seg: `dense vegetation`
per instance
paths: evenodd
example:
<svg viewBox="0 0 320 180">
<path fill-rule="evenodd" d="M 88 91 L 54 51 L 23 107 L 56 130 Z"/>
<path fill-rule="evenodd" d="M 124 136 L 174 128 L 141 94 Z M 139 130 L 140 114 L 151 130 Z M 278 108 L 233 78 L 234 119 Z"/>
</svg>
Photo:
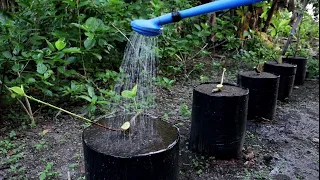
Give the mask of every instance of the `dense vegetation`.
<svg viewBox="0 0 320 180">
<path fill-rule="evenodd" d="M 17 102 L 6 87 L 18 86 L 22 85 L 27 93 L 51 101 L 55 99 L 62 101 L 70 100 L 77 101 L 84 99 L 88 102 L 88 110 L 93 113 L 98 105 L 102 105 L 107 108 L 111 101 L 119 96 L 114 91 L 114 83 L 119 80 L 119 67 L 127 40 L 125 36 L 131 36 L 130 21 L 139 18 L 151 18 L 175 10 L 189 8 L 199 4 L 199 1 L 175 0 L 162 1 L 158 0 L 127 2 L 119 0 L 20 0 L 16 0 L 15 11 L 6 10 L 0 11 L 0 96 L 0 104 L 13 105 Z M 208 63 L 212 68 L 220 69 L 226 66 L 230 69 L 239 68 L 250 68 L 264 61 L 278 59 L 284 42 L 284 38 L 289 36 L 291 29 L 290 21 L 291 15 L 288 10 L 279 8 L 274 14 L 270 25 L 265 32 L 261 32 L 267 19 L 268 13 L 272 6 L 272 2 L 266 2 L 250 7 L 244 7 L 208 16 L 204 16 L 187 19 L 175 24 L 167 25 L 164 34 L 158 38 L 159 43 L 158 52 L 160 72 L 159 77 L 155 78 L 157 85 L 169 88 L 176 80 L 187 79 L 191 77 L 205 79 L 210 75 L 203 70 Z M 310 49 L 319 37 L 319 23 L 310 15 L 306 13 L 295 37 L 297 46 L 293 42 L 287 53 L 308 56 L 309 70 L 310 76 L 319 76 L 319 61 L 310 55 Z M 250 16 L 251 12 L 257 12 L 263 10 L 258 16 Z M 25 102 L 26 111 L 30 111 L 28 107 L 28 102 Z M 252 26 L 252 18 L 256 23 Z"/>
</svg>

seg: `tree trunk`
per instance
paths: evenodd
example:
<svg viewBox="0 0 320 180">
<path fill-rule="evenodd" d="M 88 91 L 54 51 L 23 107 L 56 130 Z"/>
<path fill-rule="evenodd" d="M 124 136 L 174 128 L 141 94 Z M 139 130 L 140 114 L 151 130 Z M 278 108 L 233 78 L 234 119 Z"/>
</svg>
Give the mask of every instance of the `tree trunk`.
<svg viewBox="0 0 320 180">
<path fill-rule="evenodd" d="M 268 14 L 267 20 L 265 21 L 264 26 L 262 30 L 263 32 L 267 32 L 267 31 L 272 19 L 272 17 L 274 13 L 277 8 L 277 6 L 278 0 L 273 0 L 272 6 Z"/>
<path fill-rule="evenodd" d="M 15 0 L 0 0 L 0 9 L 9 11 L 14 12 L 16 12 L 16 4 Z"/>
</svg>

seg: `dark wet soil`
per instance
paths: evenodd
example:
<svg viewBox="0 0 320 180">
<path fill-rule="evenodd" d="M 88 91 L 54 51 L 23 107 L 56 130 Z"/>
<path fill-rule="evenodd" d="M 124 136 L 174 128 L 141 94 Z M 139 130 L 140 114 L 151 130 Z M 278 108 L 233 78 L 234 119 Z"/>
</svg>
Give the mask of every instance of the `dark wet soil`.
<svg viewBox="0 0 320 180">
<path fill-rule="evenodd" d="M 163 151 L 175 144 L 178 140 L 178 133 L 177 129 L 168 123 L 159 119 L 152 118 L 142 115 L 140 115 L 135 118 L 134 123 L 132 122 L 130 130 L 125 132 L 113 131 L 109 131 L 97 126 L 91 126 L 85 130 L 83 135 L 84 141 L 88 147 L 97 152 L 113 156 L 122 157 L 130 157 L 139 156 L 147 154 L 151 154 L 155 152 Z M 99 123 L 104 124 L 113 124 L 121 125 L 121 123 L 112 123 L 115 122 L 120 122 L 129 121 L 133 116 L 124 117 L 126 116 L 119 116 L 105 119 L 99 121 Z"/>
<path fill-rule="evenodd" d="M 230 160 L 217 160 L 213 157 L 204 157 L 188 151 L 191 117 L 192 89 L 200 83 L 191 81 L 185 85 L 175 85 L 172 90 L 158 89 L 158 107 L 154 114 L 178 126 L 181 134 L 180 155 L 180 180 L 211 180 L 256 179 L 290 179 L 294 180 L 301 179 L 314 180 L 319 179 L 319 81 L 308 81 L 302 86 L 294 90 L 290 99 L 286 102 L 278 102 L 276 117 L 274 121 L 248 121 L 245 143 L 243 151 L 243 158 Z M 40 174 L 46 172 L 51 179 L 68 179 L 69 175 L 73 179 L 84 179 L 84 169 L 81 136 L 85 124 L 80 120 L 73 119 L 69 115 L 42 112 L 37 114 L 37 126 L 32 128 L 24 126 L 18 126 L 12 129 L 7 125 L 11 122 L 6 122 L 0 128 L 0 179 L 39 179 Z M 48 163 L 52 163 L 52 168 L 48 167 Z M 71 110 L 77 108 L 67 107 Z"/>
<path fill-rule="evenodd" d="M 240 72 L 239 75 L 252 78 L 256 78 L 260 79 L 265 78 L 277 78 L 277 76 L 273 74 L 265 72 L 258 73 L 254 71 L 247 71 L 245 72 Z"/>
<path fill-rule="evenodd" d="M 199 92 L 206 94 L 210 96 L 242 96 L 248 93 L 249 92 L 245 89 L 235 86 L 228 85 L 224 84 L 221 91 L 213 92 L 211 91 L 216 88 L 217 84 L 211 83 L 203 83 L 205 84 L 198 85 L 195 89 Z"/>
</svg>

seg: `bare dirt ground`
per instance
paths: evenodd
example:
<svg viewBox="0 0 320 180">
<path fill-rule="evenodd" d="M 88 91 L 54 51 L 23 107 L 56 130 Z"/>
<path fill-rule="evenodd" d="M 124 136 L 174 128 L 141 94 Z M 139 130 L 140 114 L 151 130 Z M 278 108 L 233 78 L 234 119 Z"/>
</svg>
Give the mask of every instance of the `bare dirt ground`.
<svg viewBox="0 0 320 180">
<path fill-rule="evenodd" d="M 262 122 L 248 121 L 244 150 L 245 158 L 230 160 L 216 160 L 212 157 L 204 157 L 188 151 L 188 143 L 191 121 L 192 88 L 200 82 L 193 81 L 183 85 L 175 85 L 171 91 L 159 89 L 158 94 L 158 108 L 156 114 L 179 127 L 181 135 L 180 154 L 180 180 L 206 180 L 217 179 L 221 180 L 244 179 L 301 179 L 314 180 L 319 179 L 319 80 L 314 81 L 308 81 L 297 89 L 293 90 L 292 96 L 288 102 L 279 102 L 276 117 L 273 122 Z M 34 127 L 22 126 L 10 127 L 6 121 L 0 127 L 0 179 L 39 179 L 40 175 L 48 179 L 68 179 L 68 175 L 73 179 L 83 179 L 84 170 L 81 137 L 81 132 L 85 126 L 81 120 L 77 120 L 63 114 L 55 117 L 56 112 L 52 113 L 43 112 L 37 118 L 38 124 Z"/>
</svg>

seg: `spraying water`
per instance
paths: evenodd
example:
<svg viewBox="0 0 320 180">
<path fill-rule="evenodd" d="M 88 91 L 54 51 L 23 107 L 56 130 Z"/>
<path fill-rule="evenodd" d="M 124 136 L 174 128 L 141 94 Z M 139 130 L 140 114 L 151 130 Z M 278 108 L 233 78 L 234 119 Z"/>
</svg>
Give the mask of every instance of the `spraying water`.
<svg viewBox="0 0 320 180">
<path fill-rule="evenodd" d="M 154 89 L 152 79 L 156 74 L 156 60 L 155 49 L 157 45 L 157 38 L 144 36 L 137 33 L 133 33 L 130 38 L 128 42 L 124 53 L 124 57 L 120 68 L 122 69 L 125 75 L 121 90 L 127 90 L 132 89 L 134 85 L 138 84 L 138 89 L 136 98 L 139 103 L 143 103 L 147 102 L 154 93 Z"/>
<path fill-rule="evenodd" d="M 129 121 L 139 109 L 143 113 L 137 117 L 135 121 L 131 122 L 130 133 L 116 132 L 112 132 L 98 131 L 96 126 L 89 130 L 91 134 L 87 140 L 87 141 L 96 145 L 108 154 L 116 154 L 120 156 L 133 156 L 165 149 L 173 142 L 168 135 L 174 133 L 174 130 L 170 132 L 168 127 L 162 128 L 165 123 L 145 115 L 150 113 L 155 104 L 155 92 L 153 79 L 156 75 L 156 56 L 157 38 L 144 36 L 134 32 L 130 37 L 127 43 L 121 67 L 120 66 L 122 83 L 116 85 L 116 91 L 119 95 L 123 90 L 131 90 L 136 85 L 138 85 L 137 92 L 134 98 L 135 99 L 122 97 L 118 111 L 118 115 L 114 118 L 109 118 L 107 122 L 105 120 L 102 124 L 113 127 L 120 127 L 124 121 Z M 174 134 L 170 137 L 176 137 Z"/>
</svg>

